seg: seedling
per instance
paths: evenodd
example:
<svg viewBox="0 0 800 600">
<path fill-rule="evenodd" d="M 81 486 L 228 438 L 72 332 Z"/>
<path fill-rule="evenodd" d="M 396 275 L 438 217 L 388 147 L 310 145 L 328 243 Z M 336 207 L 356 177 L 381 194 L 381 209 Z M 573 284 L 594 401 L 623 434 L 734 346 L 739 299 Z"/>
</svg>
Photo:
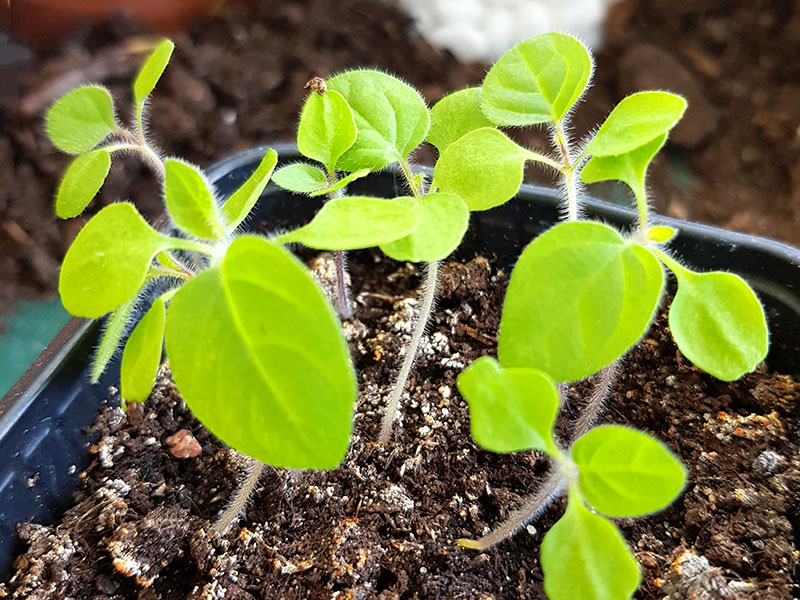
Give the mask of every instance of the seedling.
<svg viewBox="0 0 800 600">
<path fill-rule="evenodd" d="M 768 335 L 763 308 L 747 283 L 729 272 L 697 273 L 680 264 L 664 246 L 677 232 L 668 226 L 650 226 L 645 179 L 648 166 L 687 107 L 684 99 L 671 93 L 653 91 L 636 93 L 622 100 L 596 132 L 574 150 L 567 136 L 567 117 L 585 90 L 594 67 L 590 54 L 577 40 L 562 34 L 545 34 L 517 45 L 494 65 L 468 104 L 465 96 L 453 105 L 472 116 L 460 122 L 459 137 L 442 155 L 436 169 L 445 163 L 451 148 L 473 143 L 471 138 L 487 134 L 482 119 L 499 126 L 546 125 L 552 135 L 554 156 L 534 159 L 557 170 L 563 176 L 566 220 L 537 237 L 524 249 L 512 273 L 503 308 L 498 341 L 498 362 L 484 356 L 459 375 L 458 388 L 470 404 L 472 434 L 478 444 L 497 453 L 533 449 L 547 453 L 556 464 L 554 475 L 494 532 L 476 541 L 462 540 L 462 546 L 483 550 L 509 536 L 567 489 L 569 497 L 566 513 L 546 536 L 541 550 L 546 592 L 550 598 L 630 598 L 639 583 L 639 568 L 612 523 L 586 509 L 586 502 L 601 513 L 613 517 L 642 515 L 663 508 L 678 494 L 686 477 L 681 466 L 664 448 L 641 433 L 613 426 L 591 427 L 612 384 L 618 361 L 647 331 L 663 294 L 665 266 L 676 276 L 678 288 L 669 313 L 669 327 L 679 349 L 692 363 L 722 380 L 733 380 L 754 369 L 766 356 Z M 637 228 L 624 234 L 603 223 L 578 220 L 580 201 L 579 177 L 585 183 L 618 179 L 631 189 L 639 213 Z M 597 387 L 573 428 L 566 451 L 552 437 L 552 423 L 561 398 L 549 378 L 563 385 L 599 372 Z M 493 152 L 494 172 L 512 173 L 524 154 L 507 144 Z M 453 189 L 491 189 L 474 183 L 482 174 L 466 165 L 455 181 L 440 175 L 437 180 Z M 481 193 L 474 201 L 494 205 Z"/>
<path fill-rule="evenodd" d="M 92 380 L 97 380 L 120 345 L 124 345 L 120 391 L 124 402 L 142 402 L 150 395 L 165 344 L 174 381 L 190 409 L 220 440 L 255 459 L 221 523 L 223 530 L 242 508 L 261 471 L 261 463 L 295 469 L 330 469 L 343 459 L 349 443 L 354 402 L 357 395 L 355 375 L 338 319 L 330 303 L 303 265 L 277 242 L 237 232 L 261 195 L 278 160 L 271 149 L 248 180 L 223 202 L 198 168 L 179 159 L 163 159 L 146 138 L 146 102 L 169 61 L 173 43 L 164 40 L 146 62 L 134 81 L 135 133 L 118 123 L 108 91 L 96 86 L 79 87 L 56 102 L 47 115 L 47 129 L 56 147 L 79 156 L 69 166 L 58 190 L 55 209 L 63 219 L 80 214 L 101 187 L 115 152 L 136 151 L 163 180 L 164 206 L 174 225 L 173 234 L 153 229 L 129 202 L 107 205 L 88 221 L 66 253 L 58 285 L 64 307 L 75 316 L 95 318 L 107 315 L 106 327 L 92 367 Z M 123 344 L 134 312 L 145 313 Z"/>
</svg>

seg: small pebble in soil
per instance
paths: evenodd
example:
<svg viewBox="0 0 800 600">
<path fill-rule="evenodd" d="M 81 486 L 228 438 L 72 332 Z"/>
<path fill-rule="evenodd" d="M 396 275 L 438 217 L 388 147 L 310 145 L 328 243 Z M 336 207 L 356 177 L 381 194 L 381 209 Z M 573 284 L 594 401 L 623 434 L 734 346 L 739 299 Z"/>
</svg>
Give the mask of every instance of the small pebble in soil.
<svg viewBox="0 0 800 600">
<path fill-rule="evenodd" d="M 777 472 L 783 464 L 785 462 L 782 456 L 776 452 L 771 450 L 766 450 L 760 454 L 755 460 L 753 464 L 754 470 L 765 475 L 771 475 Z"/>
<path fill-rule="evenodd" d="M 182 429 L 177 432 L 166 439 L 166 443 L 169 448 L 170 452 L 174 457 L 179 459 L 194 458 L 198 456 L 202 453 L 202 448 L 191 432 L 186 429 Z"/>
</svg>

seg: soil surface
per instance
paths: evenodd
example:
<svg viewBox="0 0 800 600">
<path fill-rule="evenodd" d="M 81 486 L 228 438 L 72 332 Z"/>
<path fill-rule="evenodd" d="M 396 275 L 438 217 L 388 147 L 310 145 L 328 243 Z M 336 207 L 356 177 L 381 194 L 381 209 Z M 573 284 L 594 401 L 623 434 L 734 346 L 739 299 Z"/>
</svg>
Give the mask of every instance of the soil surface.
<svg viewBox="0 0 800 600">
<path fill-rule="evenodd" d="M 130 418 L 119 409 L 105 409 L 94 428 L 99 437 L 73 506 L 58 526 L 18 525 L 29 549 L 17 559 L 12 580 L 0 586 L 0 596 L 23 599 L 280 599 L 382 598 L 544 599 L 538 550 L 544 534 L 562 514 L 564 501 L 558 501 L 537 521 L 487 552 L 475 553 L 455 546 L 456 538 L 481 536 L 496 526 L 543 481 L 548 461 L 532 451 L 499 456 L 479 449 L 470 440 L 468 410 L 455 385 L 457 373 L 479 356 L 495 354 L 499 312 L 508 278 L 481 258 L 443 266 L 438 304 L 391 443 L 384 448 L 376 443 L 380 416 L 417 303 L 419 271 L 370 253 L 355 253 L 351 265 L 357 316 L 345 325 L 361 386 L 351 448 L 342 466 L 330 472 L 288 472 L 267 468 L 244 518 L 221 537 L 211 527 L 248 462 L 216 440 L 188 413 L 164 367 L 151 398 Z M 722 383 L 695 369 L 677 352 L 661 315 L 651 331 L 623 362 L 600 420 L 629 425 L 656 435 L 684 460 L 691 475 L 685 491 L 669 509 L 646 519 L 618 521 L 642 566 L 643 582 L 636 598 L 677 600 L 735 598 L 787 600 L 797 592 L 798 556 L 795 537 L 800 529 L 799 389 L 793 379 L 761 370 L 733 383 Z M 587 382 L 568 388 L 561 427 L 574 419 L 593 384 Z"/>
<path fill-rule="evenodd" d="M 691 104 L 685 118 L 672 134 L 671 144 L 653 167 L 650 188 L 655 207 L 665 213 L 797 243 L 800 237 L 800 62 L 791 58 L 800 55 L 800 4 L 787 0 L 728 2 L 721 0 L 622 0 L 608 15 L 606 47 L 598 53 L 595 83 L 574 121 L 576 135 L 598 124 L 622 96 L 642 88 L 668 89 L 684 94 Z M 169 154 L 207 165 L 243 147 L 293 139 L 306 81 L 349 66 L 370 65 L 393 71 L 417 86 L 431 104 L 448 91 L 482 81 L 486 65 L 466 65 L 433 48 L 413 32 L 413 23 L 391 3 L 372 0 L 290 0 L 226 4 L 218 15 L 198 22 L 187 34 L 175 36 L 176 54 L 152 101 L 150 131 L 153 142 Z M 86 218 L 58 222 L 52 211 L 52 194 L 68 160 L 47 142 L 42 124 L 43 110 L 60 95 L 83 82 L 105 83 L 114 93 L 120 116 L 129 114 L 130 79 L 149 47 L 142 26 L 117 16 L 100 26 L 80 30 L 55 54 L 37 57 L 15 69 L 5 66 L 0 80 L 0 312 L 21 296 L 55 295 L 59 261 Z M 161 211 L 157 183 L 134 158 L 118 159 L 91 213 L 112 200 L 131 199 L 152 219 Z M 528 144 L 547 142 L 541 131 L 520 136 Z M 430 161 L 430 151 L 419 152 L 420 161 Z"/>
</svg>

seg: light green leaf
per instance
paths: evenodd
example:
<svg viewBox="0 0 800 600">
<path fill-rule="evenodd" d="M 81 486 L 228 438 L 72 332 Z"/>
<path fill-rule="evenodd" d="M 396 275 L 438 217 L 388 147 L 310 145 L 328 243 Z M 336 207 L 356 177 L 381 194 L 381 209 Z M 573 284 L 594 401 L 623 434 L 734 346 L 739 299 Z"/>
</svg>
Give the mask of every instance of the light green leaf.
<svg viewBox="0 0 800 600">
<path fill-rule="evenodd" d="M 120 377 L 120 394 L 123 399 L 129 402 L 142 402 L 147 400 L 153 387 L 161 360 L 166 316 L 166 308 L 164 302 L 161 298 L 157 298 L 133 330 L 125 346 L 122 358 Z"/>
<path fill-rule="evenodd" d="M 77 216 L 82 212 L 95 196 L 105 181 L 111 165 L 111 154 L 102 148 L 76 157 L 68 167 L 59 185 L 56 197 L 56 213 L 60 218 L 65 219 Z"/>
<path fill-rule="evenodd" d="M 141 105 L 152 92 L 160 79 L 169 62 L 174 49 L 174 43 L 168 39 L 164 39 L 158 45 L 148 58 L 139 71 L 134 81 L 133 88 L 134 99 L 137 105 Z"/>
<path fill-rule="evenodd" d="M 331 186 L 308 193 L 310 197 L 314 197 L 329 194 L 344 188 L 354 181 L 369 175 L 370 171 L 369 169 L 362 169 L 348 174 L 337 180 L 337 182 Z"/>
<path fill-rule="evenodd" d="M 318 168 L 307 163 L 294 163 L 278 169 L 274 174 L 273 181 L 280 187 L 296 193 L 308 194 L 325 188 L 327 184 L 327 178 L 324 172 Z"/>
<path fill-rule="evenodd" d="M 638 564 L 617 528 L 608 520 L 589 511 L 575 492 L 571 492 L 565 515 L 545 535 L 540 549 L 545 593 L 550 600 L 625 600 L 632 597 L 639 584 L 641 576 Z"/>
<path fill-rule="evenodd" d="M 666 92 L 647 91 L 633 94 L 622 100 L 613 110 L 586 148 L 586 152 L 593 156 L 607 156 L 624 154 L 642 146 L 669 132 L 681 118 L 687 107 L 687 101 L 680 96 Z"/>
<path fill-rule="evenodd" d="M 647 240 L 657 243 L 665 243 L 672 239 L 677 234 L 677 230 L 669 226 L 660 225 L 658 226 L 654 226 L 648 229 L 646 236 Z"/>
<path fill-rule="evenodd" d="M 84 86 L 71 91 L 57 101 L 48 111 L 46 118 L 46 127 L 48 135 L 55 146 L 64 152 L 75 154 L 86 152 L 101 142 L 117 128 L 112 97 L 106 89 L 98 86 Z"/>
<path fill-rule="evenodd" d="M 501 205 L 515 196 L 522 182 L 525 161 L 529 158 L 530 153 L 509 139 L 504 133 L 492 128 L 481 128 L 468 133 L 449 145 L 439 158 L 434 169 L 433 186 L 444 192 L 456 194 L 464 200 L 471 211 L 486 210 Z"/>
<path fill-rule="evenodd" d="M 454 194 L 434 193 L 425 196 L 417 202 L 411 198 L 402 198 L 397 200 L 404 201 L 411 206 L 415 206 L 419 217 L 419 227 L 411 234 L 395 241 L 380 246 L 381 250 L 389 257 L 399 261 L 420 262 L 431 262 L 446 259 L 459 245 L 469 225 L 470 211 L 462 199 Z"/>
<path fill-rule="evenodd" d="M 297 136 L 297 146 L 301 154 L 324 165 L 328 171 L 333 171 L 339 158 L 356 142 L 357 134 L 355 118 L 347 102 L 341 94 L 333 89 L 320 93 L 312 92 L 307 98 L 301 113 Z"/>
<path fill-rule="evenodd" d="M 144 282 L 152 259 L 160 251 L 174 246 L 177 242 L 158 232 L 147 223 L 130 203 L 117 203 L 105 207 L 84 226 L 67 252 L 60 273 L 59 290 L 64 308 L 74 316 L 95 318 L 111 311 L 126 302 L 137 293 Z"/>
<path fill-rule="evenodd" d="M 503 369 L 495 359 L 483 356 L 475 361 L 459 375 L 457 381 L 459 391 L 469 404 L 472 437 L 481 446 L 493 452 L 508 453 L 524 450 L 537 449 L 555 456 L 559 454 L 553 442 L 553 426 L 559 406 L 558 394 L 552 382 L 543 372 L 533 369 Z"/>
<path fill-rule="evenodd" d="M 574 381 L 588 376 L 622 356 L 645 332 L 658 305 L 663 283 L 663 272 L 659 263 L 648 249 L 625 241 L 617 231 L 607 225 L 589 221 L 562 223 L 542 234 L 526 247 L 513 270 L 506 296 L 500 325 L 498 355 L 503 367 L 528 367 L 541 369 L 558 381 Z"/>
<path fill-rule="evenodd" d="M 277 237 L 279 243 L 299 242 L 311 248 L 323 250 L 351 250 L 367 248 L 390 242 L 405 236 L 415 231 L 419 223 L 419 218 L 414 208 L 393 200 L 355 196 L 334 199 L 326 202 L 310 223 L 298 229 Z"/>
<path fill-rule="evenodd" d="M 226 224 L 225 230 L 229 233 L 235 230 L 248 216 L 263 192 L 269 181 L 278 159 L 278 155 L 273 149 L 269 149 L 254 172 L 248 178 L 226 201 L 221 210 L 221 218 Z"/>
<path fill-rule="evenodd" d="M 682 464 L 666 447 L 644 433 L 614 425 L 605 425 L 594 428 L 575 442 L 570 450 L 572 459 L 579 469 L 578 485 L 581 493 L 587 502 L 599 512 L 612 517 L 633 517 L 647 514 L 663 509 L 672 502 L 683 489 L 686 479 L 686 471 Z"/>
<path fill-rule="evenodd" d="M 258 237 L 241 237 L 234 241 L 222 262 L 193 278 L 176 293 L 167 312 L 166 347 L 174 380 L 191 411 L 221 440 L 237 450 L 270 465 L 296 469 L 330 469 L 343 459 L 349 442 L 353 410 L 357 395 L 356 379 L 340 324 L 328 300 L 309 274 L 306 267 L 281 247 Z"/>
<path fill-rule="evenodd" d="M 355 143 L 338 161 L 337 168 L 347 171 L 354 171 L 365 168 L 375 171 L 406 158 L 425 138 L 430 124 L 429 112 L 424 101 L 417 91 L 403 81 L 379 71 L 363 69 L 347 71 L 328 80 L 327 87 L 342 94 L 353 112 L 358 133 Z"/>
<path fill-rule="evenodd" d="M 126 327 L 127 321 L 136 302 L 138 296 L 133 296 L 126 302 L 115 309 L 108 315 L 103 327 L 103 333 L 92 362 L 91 373 L 91 382 L 96 383 L 104 372 L 109 362 L 119 348 L 119 344 Z"/>
<path fill-rule="evenodd" d="M 185 162 L 175 159 L 168 159 L 165 163 L 165 179 L 164 188 L 165 202 L 170 215 L 177 226 L 187 232 L 199 238 L 211 240 L 218 239 L 225 237 L 225 230 L 221 223 L 221 219 L 217 205 L 209 184 L 197 168 Z"/>
<path fill-rule="evenodd" d="M 561 33 L 547 33 L 518 44 L 497 61 L 486 76 L 482 86 L 482 106 L 484 114 L 493 122 L 500 125 L 517 126 L 558 122 L 566 115 L 585 90 L 593 70 L 592 58 L 586 48 L 575 38 Z"/>
<path fill-rule="evenodd" d="M 591 158 L 581 170 L 581 179 L 588 184 L 603 181 L 618 180 L 623 182 L 629 186 L 637 198 L 645 198 L 645 180 L 647 168 L 654 157 L 663 146 L 666 140 L 666 134 L 662 134 L 649 142 L 624 154 L 609 156 L 596 156 Z"/>
<path fill-rule="evenodd" d="M 724 272 L 696 273 L 687 269 L 660 253 L 659 255 L 677 278 L 678 289 L 670 307 L 669 324 L 673 337 L 680 351 L 694 364 L 722 381 L 732 381 L 753 370 L 766 356 L 768 348 L 768 332 L 764 310 L 754 292 L 743 279 L 736 275 Z"/>
<path fill-rule="evenodd" d="M 441 153 L 451 144 L 467 133 L 476 129 L 495 126 L 481 111 L 481 87 L 471 87 L 447 95 L 434 105 L 430 111 L 431 125 L 427 137 L 427 141 L 436 147 Z"/>
</svg>

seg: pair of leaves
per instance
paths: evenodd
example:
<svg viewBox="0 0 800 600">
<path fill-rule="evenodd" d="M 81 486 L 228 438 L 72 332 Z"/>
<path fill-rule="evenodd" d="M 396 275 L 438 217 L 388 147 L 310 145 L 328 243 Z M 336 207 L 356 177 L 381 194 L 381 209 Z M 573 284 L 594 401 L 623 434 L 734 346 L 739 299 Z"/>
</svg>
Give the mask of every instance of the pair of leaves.
<svg viewBox="0 0 800 600">
<path fill-rule="evenodd" d="M 285 189 L 312 197 L 331 194 L 342 189 L 354 181 L 369 174 L 369 169 L 361 169 L 348 174 L 338 180 L 330 186 L 325 172 L 314 166 L 306 163 L 296 163 L 283 167 L 276 172 L 273 179 L 276 184 Z"/>
<path fill-rule="evenodd" d="M 214 434 L 229 445 L 265 463 L 285 468 L 316 469 L 332 468 L 342 460 L 348 445 L 353 411 L 357 393 L 356 380 L 342 331 L 330 303 L 299 261 L 283 248 L 258 237 L 237 237 L 221 262 L 187 282 L 173 297 L 166 320 L 166 346 L 174 379 L 191 410 Z"/>
<path fill-rule="evenodd" d="M 58 100 L 49 110 L 46 117 L 46 129 L 54 145 L 63 151 L 72 154 L 82 154 L 70 163 L 59 185 L 56 196 L 56 213 L 61 218 L 71 218 L 80 214 L 92 200 L 104 183 L 111 166 L 111 153 L 106 149 L 91 150 L 118 130 L 111 94 L 101 86 L 82 86 L 70 92 Z M 142 67 L 133 84 L 134 97 L 136 108 L 136 117 L 140 129 L 144 104 L 166 68 L 174 46 L 170 40 L 163 40 L 156 48 Z"/>
<path fill-rule="evenodd" d="M 557 225 L 535 239 L 522 253 L 513 271 L 506 296 L 499 332 L 498 356 L 504 367 L 525 367 L 541 369 L 558 381 L 574 381 L 588 376 L 622 356 L 645 332 L 658 305 L 663 285 L 663 270 L 649 248 L 627 242 L 614 228 L 595 222 L 570 222 Z"/>
</svg>

